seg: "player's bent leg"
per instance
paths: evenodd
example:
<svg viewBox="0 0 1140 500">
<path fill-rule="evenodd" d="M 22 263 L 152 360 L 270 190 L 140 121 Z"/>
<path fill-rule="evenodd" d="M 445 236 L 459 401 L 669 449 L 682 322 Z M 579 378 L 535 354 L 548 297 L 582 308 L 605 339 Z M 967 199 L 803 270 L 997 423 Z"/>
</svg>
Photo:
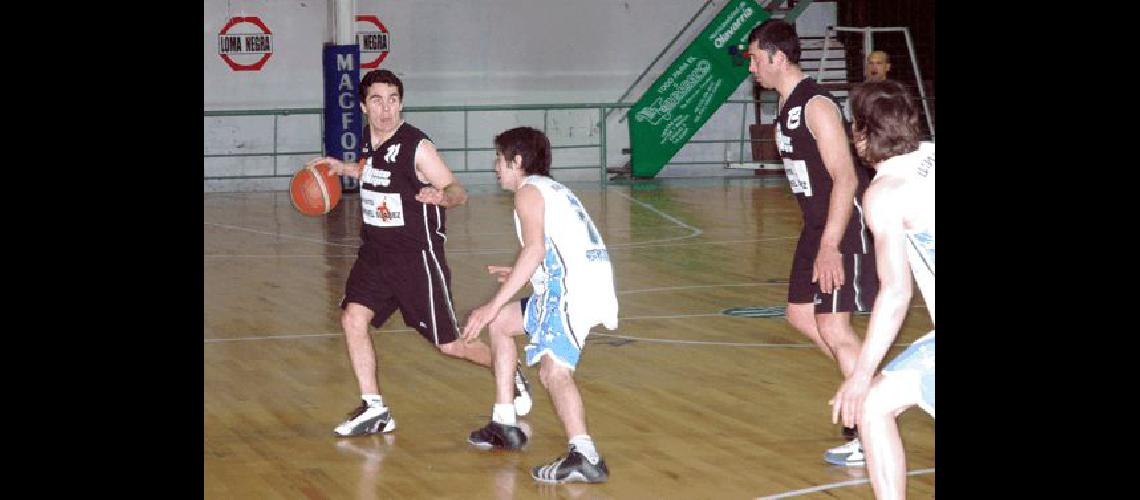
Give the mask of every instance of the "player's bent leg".
<svg viewBox="0 0 1140 500">
<path fill-rule="evenodd" d="M 866 396 L 863 406 L 863 414 L 859 424 L 859 431 L 864 449 L 867 468 L 876 497 L 880 499 L 901 499 L 906 497 L 906 459 L 896 421 L 897 416 L 907 409 L 918 404 L 920 397 L 918 373 L 909 371 L 877 376 Z"/>
<path fill-rule="evenodd" d="M 828 346 L 821 338 L 816 321 L 813 303 L 789 303 L 786 309 L 786 318 L 791 325 L 806 336 L 814 343 L 830 358 L 835 359 L 835 357 Z"/>
<path fill-rule="evenodd" d="M 850 323 L 850 312 L 839 312 L 837 313 L 819 314 L 815 315 L 815 321 L 818 326 L 820 336 L 833 354 L 844 377 L 849 376 L 853 369 L 861 349 L 861 343 Z"/>
<path fill-rule="evenodd" d="M 467 360 L 485 367 L 490 367 L 492 362 L 492 358 L 489 346 L 480 340 L 476 340 L 469 343 L 457 339 L 445 344 L 441 344 L 437 347 L 442 353 L 449 356 Z"/>
<path fill-rule="evenodd" d="M 587 434 L 582 400 L 573 378 L 573 371 L 568 367 L 554 359 L 552 355 L 548 354 L 542 357 L 540 364 L 540 380 L 549 393 L 554 404 L 556 412 L 563 423 L 567 436 L 574 436 Z"/>
<path fill-rule="evenodd" d="M 586 430 L 584 410 L 580 394 L 573 379 L 573 370 L 568 366 L 554 359 L 553 355 L 545 354 L 540 363 L 540 379 L 549 392 L 556 411 L 564 425 L 567 435 L 572 438 L 567 453 L 547 463 L 532 468 L 531 475 L 537 481 L 547 483 L 561 483 L 572 482 L 599 483 L 607 481 L 609 477 L 609 470 L 603 458 L 594 450 L 584 452 L 576 446 L 573 436 L 583 436 L 592 450 L 593 446 Z"/>
<path fill-rule="evenodd" d="M 374 316 L 374 311 L 360 303 L 350 302 L 345 306 L 341 319 L 351 364 L 362 395 L 380 394 L 379 386 L 376 374 L 376 359 L 372 340 L 368 332 L 369 324 Z M 360 406 L 349 413 L 345 421 L 334 427 L 334 434 L 341 437 L 361 436 L 381 432 L 391 432 L 395 427 L 395 422 L 388 408 L 379 404 L 371 404 L 367 401 L 362 401 Z"/>
<path fill-rule="evenodd" d="M 349 302 L 342 313 L 341 322 L 345 333 L 348 352 L 354 373 L 357 379 L 359 388 L 362 394 L 380 394 L 376 374 L 376 358 L 373 344 L 368 332 L 369 324 L 374 315 L 373 311 L 367 307 L 358 303 Z"/>
<path fill-rule="evenodd" d="M 496 404 L 513 404 L 517 415 L 524 416 L 528 414 L 533 404 L 528 381 L 523 373 L 521 365 L 518 360 L 518 348 L 513 337 L 524 334 L 522 310 L 513 301 L 502 308 L 488 326 L 488 335 L 490 339 L 493 359 L 496 389 Z"/>
</svg>

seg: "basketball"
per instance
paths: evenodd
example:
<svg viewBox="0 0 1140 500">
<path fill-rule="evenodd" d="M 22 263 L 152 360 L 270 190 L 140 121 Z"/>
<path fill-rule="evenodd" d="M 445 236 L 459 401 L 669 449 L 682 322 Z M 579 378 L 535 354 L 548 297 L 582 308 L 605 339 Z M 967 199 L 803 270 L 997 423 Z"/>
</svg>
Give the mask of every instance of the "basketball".
<svg viewBox="0 0 1140 500">
<path fill-rule="evenodd" d="M 298 211 L 307 216 L 320 216 L 329 213 L 337 204 L 341 196 L 341 185 L 338 177 L 329 173 L 330 165 L 326 162 L 320 162 L 313 166 L 306 166 L 299 170 L 293 177 L 290 184 L 291 201 Z"/>
</svg>

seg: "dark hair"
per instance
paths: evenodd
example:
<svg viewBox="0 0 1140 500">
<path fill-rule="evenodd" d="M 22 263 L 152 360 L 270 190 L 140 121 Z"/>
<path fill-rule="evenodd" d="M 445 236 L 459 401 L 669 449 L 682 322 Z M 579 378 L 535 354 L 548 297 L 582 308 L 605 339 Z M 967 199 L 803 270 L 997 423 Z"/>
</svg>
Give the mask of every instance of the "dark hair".
<svg viewBox="0 0 1140 500">
<path fill-rule="evenodd" d="M 527 175 L 537 175 L 550 176 L 551 148 L 549 140 L 544 133 L 531 127 L 516 127 L 497 135 L 494 139 L 496 151 L 509 161 L 516 155 L 520 155 L 522 159 L 522 168 Z"/>
<path fill-rule="evenodd" d="M 396 87 L 402 103 L 404 94 L 402 81 L 396 75 L 390 71 L 385 69 L 380 70 L 371 70 L 364 76 L 358 87 L 358 93 L 362 103 L 366 101 L 368 89 L 375 83 L 380 83 L 392 85 Z"/>
<path fill-rule="evenodd" d="M 854 87 L 850 95 L 850 107 L 852 119 L 852 130 L 856 141 L 866 140 L 865 147 L 860 157 L 869 164 L 873 165 L 897 155 L 909 153 L 917 149 L 920 141 L 921 133 L 918 110 L 907 88 L 896 80 L 883 80 L 862 83 Z"/>
<path fill-rule="evenodd" d="M 768 19 L 751 30 L 748 39 L 748 43 L 757 42 L 758 48 L 765 51 L 774 56 L 777 51 L 782 51 L 790 63 L 799 64 L 801 54 L 800 41 L 793 26 L 783 20 Z"/>
</svg>

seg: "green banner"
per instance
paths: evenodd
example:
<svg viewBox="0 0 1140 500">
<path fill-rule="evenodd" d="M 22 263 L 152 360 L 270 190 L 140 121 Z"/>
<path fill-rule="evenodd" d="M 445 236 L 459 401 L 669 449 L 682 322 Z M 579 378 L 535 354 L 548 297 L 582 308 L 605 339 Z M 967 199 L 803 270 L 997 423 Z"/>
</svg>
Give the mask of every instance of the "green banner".
<svg viewBox="0 0 1140 500">
<path fill-rule="evenodd" d="M 728 3 L 646 92 L 630 110 L 629 126 L 632 174 L 639 177 L 653 177 L 662 169 L 749 75 L 745 44 L 751 29 L 770 16 L 755 0 L 735 0 Z"/>
</svg>

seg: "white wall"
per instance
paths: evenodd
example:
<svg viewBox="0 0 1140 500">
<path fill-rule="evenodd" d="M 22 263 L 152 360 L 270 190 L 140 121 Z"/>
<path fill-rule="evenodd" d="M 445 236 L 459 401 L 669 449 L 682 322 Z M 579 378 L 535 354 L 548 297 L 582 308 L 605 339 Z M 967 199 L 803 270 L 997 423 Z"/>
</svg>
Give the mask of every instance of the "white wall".
<svg viewBox="0 0 1140 500">
<path fill-rule="evenodd" d="M 397 73 L 405 83 L 405 106 L 589 102 L 614 102 L 702 5 L 703 0 L 389 0 L 356 0 L 357 14 L 375 14 L 390 32 L 390 52 L 380 67 Z M 204 0 L 204 110 L 300 108 L 322 108 L 321 46 L 331 35 L 328 3 L 323 0 Z M 217 36 L 231 16 L 259 16 L 273 32 L 274 53 L 261 71 L 232 71 L 218 54 Z M 273 146 L 272 117 L 238 118 L 205 118 L 205 154 L 271 151 Z M 554 144 L 597 144 L 596 110 L 551 112 L 545 127 Z M 468 144 L 473 147 L 490 147 L 493 135 L 514 125 L 543 125 L 542 112 L 477 113 L 469 116 Z M 315 115 L 279 118 L 278 150 L 307 151 L 321 149 L 319 119 Z M 441 148 L 463 146 L 462 114 L 408 113 L 407 120 L 425 130 Z M 273 174 L 272 160 L 267 157 L 205 159 L 205 176 Z M 632 102 L 727 2 L 716 0 L 626 100 Z M 742 105 L 729 105 L 719 110 L 695 138 L 739 138 Z M 607 122 L 608 164 L 616 166 L 628 159 L 619 152 L 628 145 L 627 123 L 617 123 L 622 113 L 614 111 Z M 555 167 L 599 162 L 597 149 L 563 150 L 555 151 Z M 454 171 L 491 168 L 489 154 L 470 154 L 465 166 L 462 153 L 445 153 L 445 159 Z M 675 159 L 725 159 L 725 145 L 687 145 Z M 279 181 L 206 181 L 206 189 L 280 189 L 286 185 Z M 307 156 L 279 158 L 278 172 L 294 172 Z M 486 174 L 461 177 L 465 182 L 493 182 L 493 175 Z M 748 82 L 739 87 L 733 99 L 751 98 Z M 577 174 L 599 176 L 596 172 L 578 171 Z"/>
</svg>

